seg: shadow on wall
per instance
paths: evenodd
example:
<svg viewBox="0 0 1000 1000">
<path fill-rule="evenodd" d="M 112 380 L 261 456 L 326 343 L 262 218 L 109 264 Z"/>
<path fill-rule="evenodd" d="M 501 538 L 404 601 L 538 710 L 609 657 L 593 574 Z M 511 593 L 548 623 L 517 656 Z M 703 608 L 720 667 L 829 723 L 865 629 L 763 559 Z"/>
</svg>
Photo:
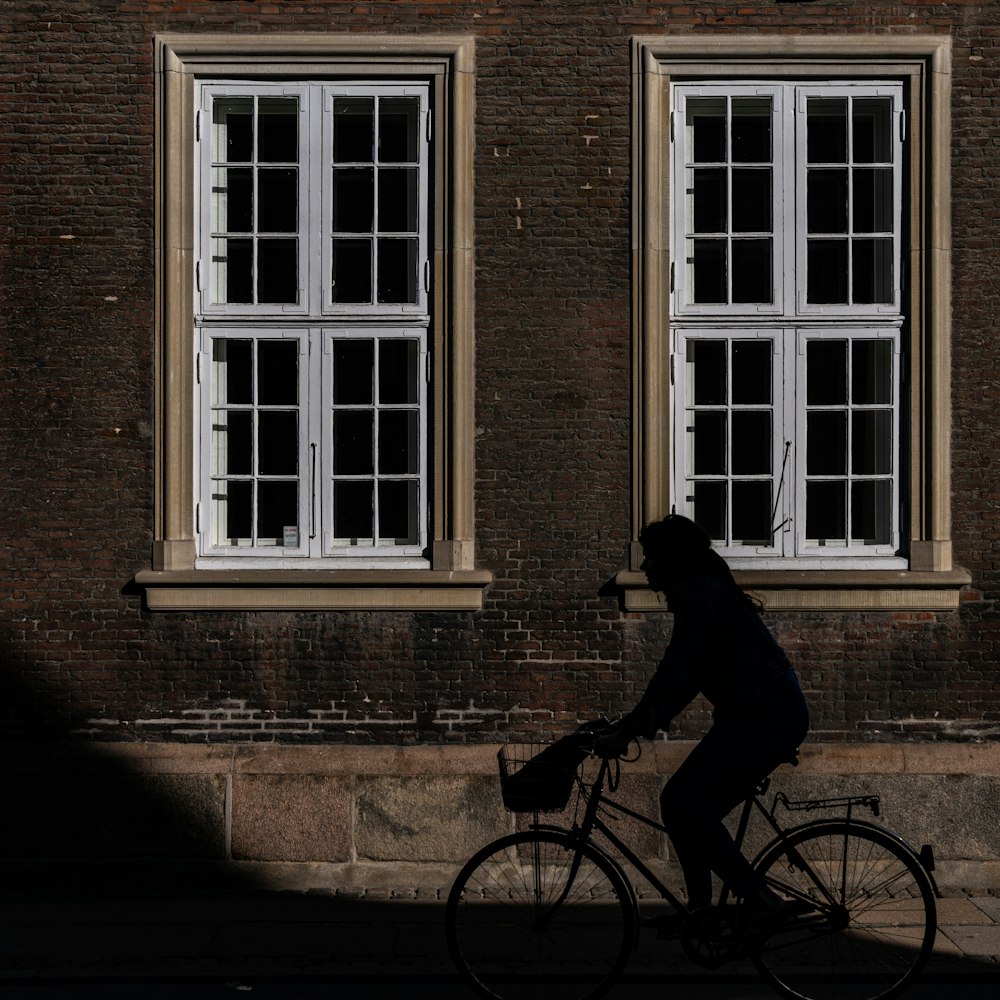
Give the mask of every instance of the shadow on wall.
<svg viewBox="0 0 1000 1000">
<path fill-rule="evenodd" d="M 346 981 L 455 981 L 443 934 L 442 892 L 399 886 L 393 889 L 339 888 L 308 892 L 272 892 L 258 879 L 259 867 L 249 871 L 226 861 L 226 779 L 223 774 L 145 773 L 99 744 L 74 737 L 43 689 L 24 683 L 21 666 L 3 650 L 0 654 L 0 694 L 12 723 L 0 754 L 0 787 L 6 809 L 0 828 L 0 976 L 7 982 L 62 978 L 103 980 L 109 977 L 164 980 L 196 977 L 283 978 L 310 977 Z M 626 983 L 644 983 L 696 972 L 675 946 L 665 944 L 645 935 L 627 971 Z M 928 971 L 932 980 L 1000 980 L 995 957 L 972 958 L 952 948 L 953 954 L 934 958 Z"/>
</svg>

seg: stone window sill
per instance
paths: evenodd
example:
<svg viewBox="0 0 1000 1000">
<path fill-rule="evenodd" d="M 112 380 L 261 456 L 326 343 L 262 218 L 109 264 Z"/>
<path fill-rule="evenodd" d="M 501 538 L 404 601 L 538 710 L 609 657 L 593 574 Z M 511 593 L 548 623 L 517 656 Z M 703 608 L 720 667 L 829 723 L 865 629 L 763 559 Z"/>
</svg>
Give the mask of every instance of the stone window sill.
<svg viewBox="0 0 1000 1000">
<path fill-rule="evenodd" d="M 773 611 L 878 611 L 953 611 L 959 607 L 962 588 L 971 583 L 971 575 L 964 568 L 957 567 L 946 571 L 777 570 L 767 571 L 735 571 L 734 575 L 739 585 L 763 602 L 766 609 Z M 621 590 L 625 610 L 644 612 L 668 610 L 661 596 L 648 588 L 644 573 L 626 570 L 618 573 L 614 581 Z"/>
<path fill-rule="evenodd" d="M 135 583 L 143 592 L 148 610 L 169 612 L 380 610 L 420 611 L 479 611 L 482 607 L 484 590 L 494 580 L 491 572 L 478 570 L 452 571 L 410 570 L 388 571 L 250 571 L 146 570 L 136 574 Z"/>
</svg>

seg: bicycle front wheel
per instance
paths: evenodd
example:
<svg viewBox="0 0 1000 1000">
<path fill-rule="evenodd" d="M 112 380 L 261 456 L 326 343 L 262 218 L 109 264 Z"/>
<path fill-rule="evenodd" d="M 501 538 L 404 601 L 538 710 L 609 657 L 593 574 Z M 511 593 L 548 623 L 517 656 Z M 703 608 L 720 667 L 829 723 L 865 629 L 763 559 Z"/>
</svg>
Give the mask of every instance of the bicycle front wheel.
<svg viewBox="0 0 1000 1000">
<path fill-rule="evenodd" d="M 874 828 L 834 821 L 802 828 L 768 848 L 756 866 L 774 892 L 797 903 L 802 912 L 770 937 L 753 959 L 764 979 L 783 996 L 795 1000 L 887 1000 L 898 995 L 918 974 L 932 951 L 936 929 L 936 906 L 930 880 L 911 852 L 891 835 Z"/>
<path fill-rule="evenodd" d="M 502 838 L 475 854 L 460 872 L 450 892 L 446 912 L 446 931 L 450 954 L 457 968 L 481 996 L 495 1000 L 593 1000 L 603 994 L 622 973 L 635 941 L 636 917 L 631 894 L 619 869 L 599 852 L 564 833 L 553 831 L 527 831 Z"/>
</svg>

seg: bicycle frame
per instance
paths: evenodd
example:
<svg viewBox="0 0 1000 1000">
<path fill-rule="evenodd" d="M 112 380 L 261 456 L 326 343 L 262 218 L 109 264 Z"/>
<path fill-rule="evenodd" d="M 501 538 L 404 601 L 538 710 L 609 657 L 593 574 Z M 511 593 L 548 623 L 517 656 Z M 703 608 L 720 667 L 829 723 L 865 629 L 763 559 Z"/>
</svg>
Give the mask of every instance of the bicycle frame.
<svg viewBox="0 0 1000 1000">
<path fill-rule="evenodd" d="M 933 875 L 933 853 L 927 844 L 919 852 L 897 835 L 877 825 L 854 817 L 854 809 L 859 806 L 868 808 L 878 816 L 878 796 L 859 796 L 791 802 L 780 792 L 769 811 L 761 799 L 770 785 L 770 778 L 766 778 L 742 804 L 734 842 L 741 851 L 752 813 L 759 812 L 775 836 L 758 854 L 759 858 L 803 828 L 824 823 L 821 819 L 784 828 L 773 815 L 779 803 L 789 810 L 844 809 L 845 840 L 852 826 L 878 830 L 889 836 L 910 853 L 927 875 L 936 896 L 941 897 Z M 590 783 L 578 777 L 578 786 L 586 804 L 582 820 L 567 832 L 580 843 L 590 843 L 618 867 L 622 867 L 590 838 L 595 830 L 622 855 L 665 900 L 678 911 L 689 915 L 689 908 L 614 831 L 601 816 L 612 813 L 628 817 L 663 833 L 668 833 L 663 824 L 605 796 L 611 761 L 602 757 L 596 778 Z M 829 895 L 822 879 L 817 877 L 808 861 L 796 853 L 796 863 L 832 907 L 836 903 Z M 718 906 L 726 905 L 731 895 L 728 885 L 723 884 L 718 900 Z M 556 826 L 534 822 L 531 827 L 538 829 L 563 829 Z M 567 894 L 575 876 L 575 867 L 563 895 Z M 632 906 L 638 912 L 638 906 L 633 893 Z M 557 909 L 562 900 L 557 900 L 551 909 Z"/>
</svg>

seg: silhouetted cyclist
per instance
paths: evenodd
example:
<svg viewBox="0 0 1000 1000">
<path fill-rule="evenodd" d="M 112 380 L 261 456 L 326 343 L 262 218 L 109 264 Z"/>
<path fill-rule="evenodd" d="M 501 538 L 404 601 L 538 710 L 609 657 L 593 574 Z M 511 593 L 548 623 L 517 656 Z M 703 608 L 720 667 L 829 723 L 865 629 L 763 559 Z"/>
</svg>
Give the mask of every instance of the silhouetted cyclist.
<svg viewBox="0 0 1000 1000">
<path fill-rule="evenodd" d="M 711 871 L 715 872 L 742 901 L 746 926 L 766 930 L 770 921 L 784 917 L 785 904 L 769 890 L 732 841 L 722 821 L 779 763 L 790 761 L 809 729 L 808 713 L 798 682 L 785 653 L 762 622 L 756 603 L 738 587 L 726 562 L 712 549 L 710 537 L 691 520 L 675 514 L 645 527 L 640 536 L 644 554 L 643 570 L 652 589 L 663 593 L 674 618 L 672 637 L 661 662 L 636 708 L 619 722 L 601 744 L 603 753 L 623 752 L 633 737 L 654 737 L 701 692 L 714 707 L 712 727 L 668 781 L 661 795 L 662 816 L 684 874 L 691 910 L 711 903 Z M 680 917 L 660 923 L 663 932 L 679 929 Z"/>
</svg>

